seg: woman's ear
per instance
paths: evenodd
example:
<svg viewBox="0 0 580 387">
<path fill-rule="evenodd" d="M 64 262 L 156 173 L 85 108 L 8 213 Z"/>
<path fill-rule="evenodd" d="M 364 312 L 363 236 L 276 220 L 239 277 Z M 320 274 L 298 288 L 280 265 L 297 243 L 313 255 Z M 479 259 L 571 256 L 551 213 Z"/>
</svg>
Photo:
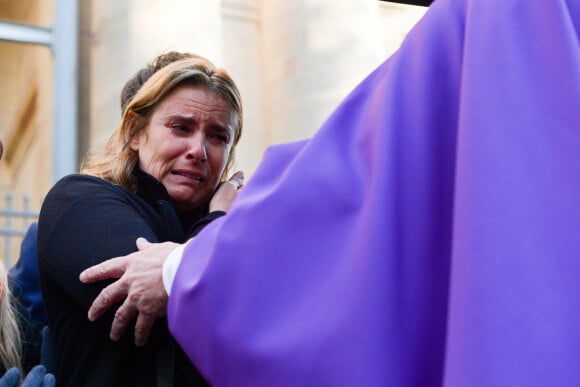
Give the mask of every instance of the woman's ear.
<svg viewBox="0 0 580 387">
<path fill-rule="evenodd" d="M 137 152 L 139 149 L 141 141 L 141 136 L 139 132 L 135 133 L 135 135 L 134 133 L 128 143 L 130 149 Z M 129 129 L 130 128 L 134 127 L 136 124 L 136 120 L 137 118 L 135 113 L 131 111 L 127 111 L 126 114 L 125 121 L 125 125 L 127 125 Z M 133 131 L 129 130 L 129 133 Z"/>
<path fill-rule="evenodd" d="M 130 141 L 129 144 L 130 149 L 136 152 L 140 151 L 139 150 L 140 144 L 140 135 L 136 133 Z"/>
</svg>

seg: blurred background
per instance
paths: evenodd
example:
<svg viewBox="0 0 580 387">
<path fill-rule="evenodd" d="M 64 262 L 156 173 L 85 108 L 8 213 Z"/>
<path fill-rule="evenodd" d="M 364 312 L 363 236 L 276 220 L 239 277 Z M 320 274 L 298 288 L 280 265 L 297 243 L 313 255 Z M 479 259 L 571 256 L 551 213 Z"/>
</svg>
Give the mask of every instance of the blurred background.
<svg viewBox="0 0 580 387">
<path fill-rule="evenodd" d="M 171 50 L 186 51 L 202 55 L 229 71 L 241 90 L 244 106 L 244 131 L 237 153 L 237 166 L 250 178 L 260 161 L 264 151 L 271 144 L 302 139 L 311 136 L 354 86 L 396 50 L 407 33 L 427 10 L 425 1 L 327 0 L 0 0 L 0 135 L 5 147 L 4 157 L 0 163 L 0 257 L 10 266 L 17 257 L 22 235 L 28 224 L 36 220 L 44 195 L 61 176 L 78 171 L 80 161 L 90 152 L 101 150 L 120 120 L 119 92 L 126 80 L 157 55 Z"/>
</svg>

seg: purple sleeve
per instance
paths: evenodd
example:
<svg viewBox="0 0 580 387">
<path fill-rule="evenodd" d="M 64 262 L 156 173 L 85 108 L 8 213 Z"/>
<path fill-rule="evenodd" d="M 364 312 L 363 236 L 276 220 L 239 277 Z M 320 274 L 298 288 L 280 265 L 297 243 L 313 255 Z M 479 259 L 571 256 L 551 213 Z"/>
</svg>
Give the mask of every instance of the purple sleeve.
<svg viewBox="0 0 580 387">
<path fill-rule="evenodd" d="M 216 220 L 189 243 L 172 286 L 168 315 L 171 332 L 212 386 L 295 386 L 521 386 L 570 385 L 580 381 L 580 322 L 579 239 L 580 219 L 580 131 L 580 54 L 576 29 L 580 16 L 580 6 L 564 0 L 541 2 L 525 0 L 436 0 L 396 53 L 353 91 L 309 141 L 272 147 L 226 217 Z"/>
</svg>

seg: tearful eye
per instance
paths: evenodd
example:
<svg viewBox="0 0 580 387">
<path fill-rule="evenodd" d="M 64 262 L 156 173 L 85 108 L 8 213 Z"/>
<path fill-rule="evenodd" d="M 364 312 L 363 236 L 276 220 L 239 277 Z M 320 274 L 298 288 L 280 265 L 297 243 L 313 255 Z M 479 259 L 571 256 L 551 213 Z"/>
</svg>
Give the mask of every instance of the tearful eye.
<svg viewBox="0 0 580 387">
<path fill-rule="evenodd" d="M 221 144 L 226 144 L 229 142 L 229 138 L 227 135 L 219 134 L 215 134 L 210 136 L 213 140 Z"/>
<path fill-rule="evenodd" d="M 175 124 L 171 125 L 171 128 L 178 131 L 184 132 L 188 132 L 189 130 L 190 129 L 186 126 L 181 124 Z"/>
</svg>

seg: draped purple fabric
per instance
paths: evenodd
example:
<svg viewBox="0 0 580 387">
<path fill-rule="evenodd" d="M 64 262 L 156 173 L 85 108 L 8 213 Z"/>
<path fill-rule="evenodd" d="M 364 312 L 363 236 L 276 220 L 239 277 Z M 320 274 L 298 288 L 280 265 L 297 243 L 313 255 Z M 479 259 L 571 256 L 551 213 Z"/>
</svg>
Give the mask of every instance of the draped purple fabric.
<svg viewBox="0 0 580 387">
<path fill-rule="evenodd" d="M 436 0 L 396 53 L 353 91 L 310 140 L 271 147 L 229 214 L 210 225 L 187 246 L 172 289 L 168 313 L 171 331 L 203 374 L 216 386 L 580 386 L 580 50 L 577 30 L 580 19 L 580 2 L 573 0 Z"/>
</svg>

